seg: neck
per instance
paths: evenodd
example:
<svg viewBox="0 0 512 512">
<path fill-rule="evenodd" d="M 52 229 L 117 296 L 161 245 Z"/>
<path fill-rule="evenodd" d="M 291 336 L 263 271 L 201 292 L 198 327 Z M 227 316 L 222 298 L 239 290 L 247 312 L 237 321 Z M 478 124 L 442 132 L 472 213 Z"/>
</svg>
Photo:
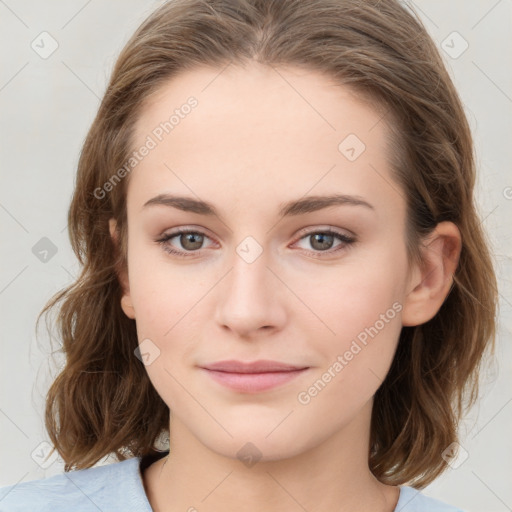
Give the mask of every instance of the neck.
<svg viewBox="0 0 512 512">
<path fill-rule="evenodd" d="M 170 442 L 172 448 L 168 457 L 161 458 L 142 472 L 147 495 L 154 512 L 174 512 L 180 510 L 219 512 L 227 510 L 282 512 L 302 510 L 317 510 L 343 512 L 354 511 L 393 512 L 399 497 L 399 488 L 380 483 L 370 471 L 368 465 L 369 421 L 367 415 L 371 413 L 371 407 L 356 420 L 314 448 L 291 457 L 274 460 L 260 460 L 252 465 L 220 454 L 207 448 L 177 419 L 173 417 Z M 360 431 L 366 427 L 368 431 L 362 436 Z"/>
</svg>

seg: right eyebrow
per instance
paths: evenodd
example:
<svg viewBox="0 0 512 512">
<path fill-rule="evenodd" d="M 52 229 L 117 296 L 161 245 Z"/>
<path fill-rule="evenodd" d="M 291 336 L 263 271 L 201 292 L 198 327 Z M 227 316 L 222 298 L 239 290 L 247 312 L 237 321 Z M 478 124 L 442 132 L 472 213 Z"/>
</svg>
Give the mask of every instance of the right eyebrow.
<svg viewBox="0 0 512 512">
<path fill-rule="evenodd" d="M 152 205 L 162 205 L 179 209 L 183 211 L 188 212 L 211 216 L 219 216 L 214 206 L 207 202 L 189 197 L 166 194 L 159 194 L 146 202 L 142 207 L 146 207 Z"/>
</svg>

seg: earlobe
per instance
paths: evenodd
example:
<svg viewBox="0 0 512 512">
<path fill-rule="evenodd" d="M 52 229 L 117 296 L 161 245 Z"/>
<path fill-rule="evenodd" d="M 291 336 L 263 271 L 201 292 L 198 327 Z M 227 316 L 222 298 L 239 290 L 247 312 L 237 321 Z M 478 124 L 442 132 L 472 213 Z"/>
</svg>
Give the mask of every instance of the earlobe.
<svg viewBox="0 0 512 512">
<path fill-rule="evenodd" d="M 116 270 L 119 282 L 123 291 L 123 294 L 121 300 L 121 307 L 126 316 L 131 319 L 135 319 L 135 312 L 131 300 L 129 282 L 128 276 L 126 268 Z M 115 219 L 111 218 L 109 221 L 109 229 L 111 237 L 116 248 L 116 250 L 119 250 L 119 244 L 117 230 L 116 231 L 117 224 Z"/>
<path fill-rule="evenodd" d="M 121 299 L 121 307 L 126 316 L 131 319 L 135 319 L 135 312 L 133 306 L 132 306 L 130 297 L 129 293 L 124 293 Z"/>
<path fill-rule="evenodd" d="M 414 326 L 423 324 L 433 318 L 437 313 L 451 290 L 453 283 L 453 278 L 459 262 L 461 247 L 461 236 L 459 230 L 453 222 L 440 222 L 423 243 L 422 251 L 424 263 L 421 267 L 417 266 L 413 270 L 409 284 L 409 291 L 405 298 L 402 314 L 402 325 L 407 326 Z"/>
</svg>

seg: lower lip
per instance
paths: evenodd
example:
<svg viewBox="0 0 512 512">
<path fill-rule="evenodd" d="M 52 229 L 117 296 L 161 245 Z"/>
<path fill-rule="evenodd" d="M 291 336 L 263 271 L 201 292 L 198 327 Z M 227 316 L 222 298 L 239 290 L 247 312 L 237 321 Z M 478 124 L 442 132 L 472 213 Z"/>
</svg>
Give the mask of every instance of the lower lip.
<svg viewBox="0 0 512 512">
<path fill-rule="evenodd" d="M 300 370 L 275 372 L 257 373 L 234 373 L 203 369 L 209 374 L 211 378 L 223 385 L 237 391 L 251 393 L 259 392 L 271 389 L 290 381 L 304 373 L 309 368 L 305 368 Z"/>
</svg>

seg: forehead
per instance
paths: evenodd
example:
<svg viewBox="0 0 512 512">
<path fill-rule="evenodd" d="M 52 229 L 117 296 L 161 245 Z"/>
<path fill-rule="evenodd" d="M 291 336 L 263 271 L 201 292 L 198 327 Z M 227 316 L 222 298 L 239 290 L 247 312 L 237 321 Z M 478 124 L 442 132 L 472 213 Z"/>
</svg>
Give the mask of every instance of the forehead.
<svg viewBox="0 0 512 512">
<path fill-rule="evenodd" d="M 382 119 L 382 113 L 365 102 L 351 89 L 337 84 L 322 74 L 291 67 L 271 67 L 254 63 L 243 67 L 231 65 L 224 68 L 200 68 L 184 72 L 168 81 L 147 99 L 137 122 L 133 144 L 135 150 L 151 140 L 151 148 L 132 173 L 128 193 L 128 201 L 135 190 L 141 201 L 159 193 L 172 191 L 207 197 L 212 202 L 225 203 L 228 197 L 232 206 L 255 197 L 285 201 L 284 191 L 291 197 L 332 192 L 371 196 L 380 201 L 397 201 L 397 186 L 389 186 L 392 180 L 388 162 L 387 128 Z"/>
</svg>

